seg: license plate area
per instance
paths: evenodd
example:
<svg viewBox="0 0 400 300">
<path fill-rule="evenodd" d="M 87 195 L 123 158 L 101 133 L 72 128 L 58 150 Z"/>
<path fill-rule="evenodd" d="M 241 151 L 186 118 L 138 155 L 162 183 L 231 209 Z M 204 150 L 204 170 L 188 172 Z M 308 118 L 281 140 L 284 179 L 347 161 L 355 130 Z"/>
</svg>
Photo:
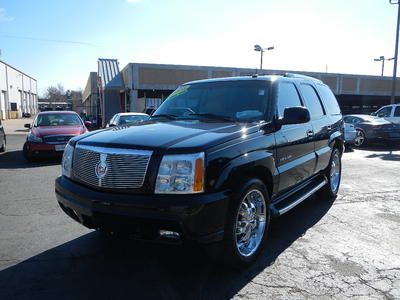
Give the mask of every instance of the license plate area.
<svg viewBox="0 0 400 300">
<path fill-rule="evenodd" d="M 66 144 L 61 144 L 59 145 L 55 145 L 55 151 L 64 151 L 64 150 L 66 146 Z"/>
</svg>

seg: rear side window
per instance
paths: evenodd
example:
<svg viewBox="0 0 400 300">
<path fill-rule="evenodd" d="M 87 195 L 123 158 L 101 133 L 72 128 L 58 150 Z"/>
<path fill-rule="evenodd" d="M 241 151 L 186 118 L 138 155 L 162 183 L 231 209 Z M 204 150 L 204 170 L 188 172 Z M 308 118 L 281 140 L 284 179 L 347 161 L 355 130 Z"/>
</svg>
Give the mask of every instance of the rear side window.
<svg viewBox="0 0 400 300">
<path fill-rule="evenodd" d="M 306 105 L 308 109 L 310 112 L 311 119 L 317 119 L 323 116 L 324 112 L 319 98 L 316 92 L 312 86 L 307 84 L 301 84 L 300 86 L 301 92 L 305 99 Z"/>
<path fill-rule="evenodd" d="M 279 83 L 277 99 L 277 110 L 279 118 L 283 117 L 284 109 L 288 107 L 291 107 L 302 106 L 302 104 L 297 90 L 294 84 L 287 82 Z"/>
<path fill-rule="evenodd" d="M 398 107 L 395 107 L 394 117 L 400 117 L 400 106 L 396 106 Z"/>
<path fill-rule="evenodd" d="M 324 85 L 319 85 L 318 88 L 320 94 L 324 103 L 328 114 L 332 115 L 336 115 L 341 114 L 341 111 L 336 99 L 336 98 L 333 93 L 328 86 Z"/>
</svg>

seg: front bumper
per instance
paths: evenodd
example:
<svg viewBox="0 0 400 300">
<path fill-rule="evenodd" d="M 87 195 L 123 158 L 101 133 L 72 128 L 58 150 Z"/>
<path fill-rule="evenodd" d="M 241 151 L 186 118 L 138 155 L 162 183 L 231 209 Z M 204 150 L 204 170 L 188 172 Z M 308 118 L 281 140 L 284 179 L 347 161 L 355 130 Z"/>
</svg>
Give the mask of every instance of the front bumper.
<svg viewBox="0 0 400 300">
<path fill-rule="evenodd" d="M 66 143 L 54 144 L 48 144 L 43 142 L 39 143 L 26 141 L 25 147 L 26 151 L 29 156 L 41 157 L 54 156 L 62 156 L 63 154 L 63 150 L 59 150 L 65 148 Z"/>
<path fill-rule="evenodd" d="M 214 242 L 222 239 L 225 222 L 229 201 L 228 191 L 209 194 L 177 195 L 144 195 L 103 192 L 97 191 L 72 181 L 63 176 L 56 178 L 55 187 L 56 197 L 62 209 L 71 217 L 83 225 L 89 228 L 115 232 L 122 232 L 141 239 L 158 239 L 160 230 L 177 231 L 183 240 L 192 240 L 204 243 Z"/>
</svg>

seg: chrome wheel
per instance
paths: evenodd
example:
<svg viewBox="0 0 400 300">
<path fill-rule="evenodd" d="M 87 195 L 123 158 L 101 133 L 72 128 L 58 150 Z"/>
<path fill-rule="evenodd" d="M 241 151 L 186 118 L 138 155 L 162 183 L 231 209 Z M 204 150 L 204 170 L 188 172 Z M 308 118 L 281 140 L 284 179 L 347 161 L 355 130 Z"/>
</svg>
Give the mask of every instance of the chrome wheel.
<svg viewBox="0 0 400 300">
<path fill-rule="evenodd" d="M 356 133 L 356 137 L 354 141 L 354 143 L 356 146 L 360 146 L 363 145 L 363 144 L 365 140 L 365 135 L 361 130 L 357 130 Z"/>
<path fill-rule="evenodd" d="M 330 172 L 330 187 L 332 192 L 335 194 L 339 186 L 341 173 L 341 162 L 340 158 L 339 153 L 338 151 L 335 151 L 331 161 Z"/>
<path fill-rule="evenodd" d="M 243 197 L 237 213 L 235 227 L 234 226 L 235 232 L 236 247 L 240 254 L 247 257 L 252 255 L 259 247 L 263 239 L 266 223 L 266 209 L 267 209 L 264 195 L 259 189 L 252 189 Z"/>
</svg>

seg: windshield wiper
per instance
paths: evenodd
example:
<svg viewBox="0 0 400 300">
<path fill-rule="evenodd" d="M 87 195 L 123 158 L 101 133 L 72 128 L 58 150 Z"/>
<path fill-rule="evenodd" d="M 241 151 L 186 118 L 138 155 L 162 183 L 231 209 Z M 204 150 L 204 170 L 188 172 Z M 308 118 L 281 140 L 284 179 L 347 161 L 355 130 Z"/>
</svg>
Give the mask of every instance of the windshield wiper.
<svg viewBox="0 0 400 300">
<path fill-rule="evenodd" d="M 188 116 L 198 117 L 202 117 L 208 119 L 221 120 L 227 122 L 237 122 L 237 120 L 233 118 L 227 116 L 223 116 L 210 113 L 190 113 L 192 114 L 188 114 Z"/>
<path fill-rule="evenodd" d="M 149 118 L 151 119 L 160 118 L 164 118 L 172 120 L 176 120 L 178 116 L 171 114 L 157 114 L 159 115 L 154 115 Z"/>
</svg>

